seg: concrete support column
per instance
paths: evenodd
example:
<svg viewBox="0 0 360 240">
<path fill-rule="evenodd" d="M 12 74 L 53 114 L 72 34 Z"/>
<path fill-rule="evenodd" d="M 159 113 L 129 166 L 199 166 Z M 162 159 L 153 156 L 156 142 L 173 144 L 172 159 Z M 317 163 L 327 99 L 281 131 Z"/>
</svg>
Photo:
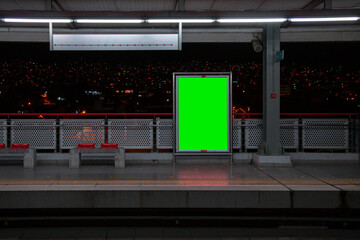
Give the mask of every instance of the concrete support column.
<svg viewBox="0 0 360 240">
<path fill-rule="evenodd" d="M 280 24 L 267 24 L 263 29 L 263 137 L 264 135 L 262 150 L 265 154 L 272 155 L 277 155 L 282 153 L 280 141 L 280 62 L 276 60 L 276 55 L 280 50 Z"/>
<path fill-rule="evenodd" d="M 280 60 L 276 57 L 280 50 L 280 23 L 272 23 L 264 25 L 263 29 L 263 142 L 259 149 L 259 153 L 254 155 L 253 161 L 256 165 L 263 166 L 291 166 L 290 156 L 283 155 L 282 147 L 280 141 Z"/>
</svg>

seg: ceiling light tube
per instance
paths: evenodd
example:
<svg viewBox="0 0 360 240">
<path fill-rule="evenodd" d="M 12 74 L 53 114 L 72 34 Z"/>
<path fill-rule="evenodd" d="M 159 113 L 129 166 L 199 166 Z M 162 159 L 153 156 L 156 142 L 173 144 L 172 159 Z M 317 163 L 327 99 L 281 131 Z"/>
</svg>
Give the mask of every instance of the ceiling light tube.
<svg viewBox="0 0 360 240">
<path fill-rule="evenodd" d="M 138 19 L 75 19 L 77 20 L 73 20 L 77 23 L 140 23 L 144 22 L 144 20 Z"/>
<path fill-rule="evenodd" d="M 284 18 L 243 18 L 241 19 L 218 19 L 217 21 L 221 23 L 263 23 L 280 22 L 284 22 L 288 19 Z"/>
<path fill-rule="evenodd" d="M 343 21 L 355 21 L 359 20 L 359 17 L 327 17 L 325 18 L 290 18 L 289 21 L 294 22 L 326 22 Z"/>
<path fill-rule="evenodd" d="M 148 19 L 147 22 L 152 23 L 180 23 L 178 22 L 187 23 L 211 23 L 216 21 L 213 19 Z"/>
<path fill-rule="evenodd" d="M 51 23 L 49 22 L 56 23 L 69 23 L 73 21 L 70 19 L 31 19 L 13 18 L 3 18 L 5 19 L 1 19 L 5 22 L 22 23 Z"/>
</svg>

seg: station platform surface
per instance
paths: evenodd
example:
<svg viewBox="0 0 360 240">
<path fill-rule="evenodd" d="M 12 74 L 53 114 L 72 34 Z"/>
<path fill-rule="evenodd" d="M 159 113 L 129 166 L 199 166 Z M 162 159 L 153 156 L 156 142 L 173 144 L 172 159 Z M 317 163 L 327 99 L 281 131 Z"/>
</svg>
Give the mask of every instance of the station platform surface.
<svg viewBox="0 0 360 240">
<path fill-rule="evenodd" d="M 85 165 L 77 169 L 70 169 L 66 166 L 39 166 L 34 169 L 24 169 L 20 166 L 0 166 L 0 209 L 29 208 L 244 208 L 352 208 L 356 209 L 360 208 L 360 164 L 298 164 L 290 168 L 259 168 L 252 165 L 232 165 L 228 164 L 218 165 L 162 165 L 158 164 L 138 165 L 128 165 L 123 169 L 117 169 L 112 166 Z"/>
</svg>

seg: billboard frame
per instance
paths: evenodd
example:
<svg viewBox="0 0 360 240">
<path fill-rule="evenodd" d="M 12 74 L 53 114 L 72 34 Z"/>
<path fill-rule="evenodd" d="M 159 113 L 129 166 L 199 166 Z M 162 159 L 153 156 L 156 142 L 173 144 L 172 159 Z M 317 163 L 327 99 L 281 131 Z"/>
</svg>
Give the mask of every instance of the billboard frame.
<svg viewBox="0 0 360 240">
<path fill-rule="evenodd" d="M 232 163 L 233 152 L 232 143 L 232 72 L 174 72 L 173 75 L 173 136 L 173 141 L 174 145 L 173 150 L 173 158 L 174 164 L 176 161 L 176 156 L 230 156 L 230 162 Z M 178 113 L 177 89 L 177 79 L 180 77 L 200 77 L 202 76 L 208 76 L 227 77 L 228 81 L 228 142 L 228 151 L 213 151 L 201 152 L 200 150 L 196 151 L 184 151 L 178 152 L 178 126 L 177 124 L 178 120 L 177 111 Z"/>
</svg>

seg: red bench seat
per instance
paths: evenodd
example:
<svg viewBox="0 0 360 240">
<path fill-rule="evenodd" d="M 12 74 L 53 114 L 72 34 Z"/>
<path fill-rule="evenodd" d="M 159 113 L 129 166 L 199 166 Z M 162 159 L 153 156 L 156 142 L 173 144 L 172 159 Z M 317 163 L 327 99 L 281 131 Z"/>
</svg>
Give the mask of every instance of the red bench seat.
<svg viewBox="0 0 360 240">
<path fill-rule="evenodd" d="M 95 148 L 95 144 L 93 143 L 80 143 L 79 145 L 78 143 L 77 149 L 93 149 Z"/>
<path fill-rule="evenodd" d="M 27 143 L 15 143 L 11 145 L 12 146 L 8 148 L 10 149 L 27 149 L 29 148 L 29 144 Z"/>
<path fill-rule="evenodd" d="M 100 148 L 103 149 L 116 149 L 118 148 L 118 144 L 114 143 L 102 143 Z"/>
</svg>

